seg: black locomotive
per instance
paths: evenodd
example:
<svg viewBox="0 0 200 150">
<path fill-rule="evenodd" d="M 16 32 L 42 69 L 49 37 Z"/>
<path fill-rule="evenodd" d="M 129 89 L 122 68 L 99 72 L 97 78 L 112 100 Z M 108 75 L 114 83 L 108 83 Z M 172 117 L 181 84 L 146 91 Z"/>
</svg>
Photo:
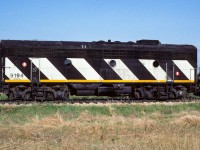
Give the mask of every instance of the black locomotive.
<svg viewBox="0 0 200 150">
<path fill-rule="evenodd" d="M 1 83 L 1 91 L 9 96 L 10 99 L 25 99 L 23 100 L 34 99 L 51 100 L 56 99 L 69 100 L 69 95 L 88 96 L 92 95 L 101 96 L 126 96 L 137 99 L 173 99 L 185 97 L 188 92 L 195 92 L 197 80 L 196 78 L 197 70 L 197 49 L 191 45 L 182 45 L 162 44 L 156 40 L 140 40 L 136 42 L 118 42 L 120 41 L 111 42 L 111 40 L 106 41 L 88 42 L 51 41 L 32 41 L 10 40 L 1 40 L 0 53 L 1 60 L 0 67 L 2 71 L 0 75 Z"/>
</svg>

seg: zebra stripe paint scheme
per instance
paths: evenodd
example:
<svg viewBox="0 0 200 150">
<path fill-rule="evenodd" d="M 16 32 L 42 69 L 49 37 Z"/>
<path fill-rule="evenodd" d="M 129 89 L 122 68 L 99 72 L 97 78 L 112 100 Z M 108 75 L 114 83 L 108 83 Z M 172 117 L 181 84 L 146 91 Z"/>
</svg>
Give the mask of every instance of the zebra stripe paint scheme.
<svg viewBox="0 0 200 150">
<path fill-rule="evenodd" d="M 166 73 L 160 66 L 156 67 L 153 66 L 153 62 L 156 60 L 149 60 L 139 59 L 139 60 L 145 67 L 155 78 L 155 79 L 159 81 L 160 80 L 166 80 L 167 76 L 166 77 Z"/>
<path fill-rule="evenodd" d="M 10 61 L 10 59 L 6 57 L 5 60 L 5 75 L 11 80 L 29 80 L 18 68 L 14 63 Z"/>
<path fill-rule="evenodd" d="M 140 74 L 135 75 L 134 73 L 136 69 L 140 69 L 136 67 L 130 67 L 130 64 L 125 64 L 131 62 L 119 59 L 102 59 L 108 67 L 111 70 L 118 75 L 122 79 L 109 78 L 111 79 L 103 79 L 100 70 L 101 68 L 97 71 L 98 67 L 94 68 L 94 64 L 90 64 L 92 60 L 87 61 L 83 58 L 69 58 L 72 62 L 73 68 L 77 70 L 76 73 L 81 75 L 76 75 L 76 78 L 72 78 L 68 79 L 65 75 L 65 71 L 64 67 L 61 72 L 58 68 L 59 65 L 55 65 L 56 62 L 50 59 L 44 58 L 29 58 L 29 60 L 48 78 L 41 78 L 41 82 L 96 82 L 100 82 L 104 83 L 111 82 L 128 82 L 126 83 L 133 82 L 166 82 L 166 73 L 163 68 L 164 62 L 158 67 L 153 67 L 154 60 L 149 60 L 139 59 L 138 61 L 141 65 L 144 72 L 148 72 L 153 76 L 142 80 Z M 18 80 L 19 82 L 24 81 L 30 82 L 30 81 L 20 68 L 15 65 L 15 59 L 6 58 L 5 61 L 6 62 L 5 66 L 5 74 L 9 80 Z M 180 78 L 181 79 L 175 78 L 175 82 L 190 82 L 188 81 L 194 82 L 194 73 L 195 73 L 194 69 L 191 65 L 187 60 L 174 60 L 170 62 L 175 64 L 181 71 L 186 77 L 184 79 Z M 109 64 L 111 60 L 113 60 L 116 62 L 116 66 L 112 67 Z M 70 69 L 68 67 L 68 75 Z M 136 60 L 132 62 L 137 62 Z M 62 65 L 62 62 L 59 63 Z M 79 76 L 82 78 L 77 77 Z"/>
<path fill-rule="evenodd" d="M 188 79 L 180 69 L 176 66 L 172 60 L 168 60 L 168 61 L 163 60 L 158 63 L 160 63 L 160 67 L 164 70 L 166 71 L 167 68 L 168 81 L 177 80 L 188 80 Z M 174 75 L 176 74 L 174 73 L 179 72 L 179 76 Z"/>
<path fill-rule="evenodd" d="M 110 65 L 110 61 L 113 60 L 116 62 L 116 66 L 112 67 L 113 70 L 120 76 L 122 80 L 138 80 L 138 79 L 130 70 L 120 59 L 104 59 L 108 65 L 109 63 Z"/>
<path fill-rule="evenodd" d="M 31 65 L 32 63 L 32 68 L 37 68 L 32 62 L 31 64 L 31 60 L 27 57 L 21 57 L 23 58 L 17 57 L 18 58 L 14 57 L 8 57 L 9 60 L 15 64 L 15 65 L 26 77 L 31 78 L 31 73 L 30 75 L 31 71 Z M 39 69 L 37 69 L 36 71 L 35 69 L 35 74 L 41 74 L 40 75 L 40 79 L 48 79 L 40 70 L 40 73 L 39 73 Z M 26 67 L 22 66 L 22 62 L 23 64 L 24 62 L 28 65 Z"/>
<path fill-rule="evenodd" d="M 194 80 L 195 69 L 194 69 L 190 63 L 186 60 L 173 60 L 174 64 L 180 69 L 189 80 Z"/>
<path fill-rule="evenodd" d="M 141 80 L 156 80 L 154 77 L 144 66 L 138 59 L 122 59 L 123 63 L 127 66 L 136 77 Z"/>
<path fill-rule="evenodd" d="M 50 80 L 66 80 L 66 79 L 58 70 L 47 58 L 29 58 L 36 67 L 39 68 L 42 73 Z"/>
<path fill-rule="evenodd" d="M 117 73 L 111 68 L 109 64 L 108 64 L 102 59 L 89 59 L 89 58 L 85 60 L 91 65 L 93 69 L 95 69 L 96 72 L 101 75 L 101 77 L 105 80 L 121 80 L 121 79 Z"/>
<path fill-rule="evenodd" d="M 84 58 L 67 58 L 71 60 L 74 67 L 88 80 L 103 80 L 103 79 L 91 66 Z"/>
<path fill-rule="evenodd" d="M 48 59 L 58 70 L 60 72 L 64 75 L 67 80 L 73 80 L 77 79 L 82 80 L 86 80 L 84 76 L 73 66 L 73 62 L 71 65 L 67 66 L 63 65 L 63 62 L 67 61 L 66 60 L 66 58 L 48 58 Z"/>
</svg>

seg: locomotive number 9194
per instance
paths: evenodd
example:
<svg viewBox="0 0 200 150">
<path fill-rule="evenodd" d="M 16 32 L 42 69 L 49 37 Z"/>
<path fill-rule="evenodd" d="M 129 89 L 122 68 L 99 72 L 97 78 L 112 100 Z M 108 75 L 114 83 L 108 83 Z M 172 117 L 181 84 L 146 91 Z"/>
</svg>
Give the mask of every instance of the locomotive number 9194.
<svg viewBox="0 0 200 150">
<path fill-rule="evenodd" d="M 23 78 L 23 74 L 17 73 L 11 73 L 10 76 L 10 78 L 14 79 L 18 79 Z"/>
</svg>

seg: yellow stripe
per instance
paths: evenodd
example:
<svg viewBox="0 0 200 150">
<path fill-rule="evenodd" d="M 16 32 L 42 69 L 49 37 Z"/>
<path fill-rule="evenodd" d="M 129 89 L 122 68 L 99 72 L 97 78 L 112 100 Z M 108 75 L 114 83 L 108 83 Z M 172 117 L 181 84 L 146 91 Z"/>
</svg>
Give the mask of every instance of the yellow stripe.
<svg viewBox="0 0 200 150">
<path fill-rule="evenodd" d="M 174 83 L 194 83 L 196 81 L 192 80 L 174 80 Z"/>
<path fill-rule="evenodd" d="M 97 83 L 95 82 L 100 83 L 166 83 L 166 80 L 40 80 L 41 83 L 50 82 L 57 82 L 64 83 L 62 82 L 67 83 Z M 174 83 L 194 83 L 194 80 L 174 80 Z"/>
<path fill-rule="evenodd" d="M 29 83 L 31 81 L 29 80 L 5 80 L 6 83 Z"/>
<path fill-rule="evenodd" d="M 166 80 L 40 80 L 41 83 L 166 83 Z M 6 83 L 30 83 L 30 80 L 5 80 Z M 194 80 L 174 80 L 174 83 L 194 83 Z"/>
<path fill-rule="evenodd" d="M 100 83 L 137 83 L 148 82 L 152 83 L 157 82 L 165 82 L 165 80 L 41 80 L 39 81 L 43 83 L 48 82 L 59 82 L 72 83 L 76 82 L 77 83 L 97 83 L 95 82 Z"/>
</svg>

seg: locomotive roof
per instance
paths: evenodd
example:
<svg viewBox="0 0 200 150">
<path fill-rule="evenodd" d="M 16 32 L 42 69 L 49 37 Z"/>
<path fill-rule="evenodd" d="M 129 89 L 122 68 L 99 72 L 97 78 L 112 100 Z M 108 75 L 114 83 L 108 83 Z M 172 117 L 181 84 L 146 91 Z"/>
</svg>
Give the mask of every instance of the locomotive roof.
<svg viewBox="0 0 200 150">
<path fill-rule="evenodd" d="M 65 41 L 39 41 L 33 40 L 35 41 L 25 40 L 1 40 L 1 46 L 4 48 L 14 49 L 17 48 L 15 47 L 24 49 L 23 48 L 27 49 L 31 48 L 38 49 L 42 48 L 47 49 L 102 49 L 106 50 L 106 49 L 131 50 L 135 48 L 140 48 L 137 50 L 143 50 L 149 49 L 153 50 L 154 49 L 158 50 L 163 50 L 165 51 L 166 49 L 171 50 L 176 49 L 174 50 L 184 49 L 197 50 L 195 49 L 197 48 L 192 45 L 186 45 L 166 44 L 162 44 L 157 40 L 141 40 L 134 42 L 131 41 L 127 42 L 123 42 L 117 41 L 111 42 L 111 40 L 106 41 L 108 42 L 102 41 L 85 42 Z"/>
</svg>

